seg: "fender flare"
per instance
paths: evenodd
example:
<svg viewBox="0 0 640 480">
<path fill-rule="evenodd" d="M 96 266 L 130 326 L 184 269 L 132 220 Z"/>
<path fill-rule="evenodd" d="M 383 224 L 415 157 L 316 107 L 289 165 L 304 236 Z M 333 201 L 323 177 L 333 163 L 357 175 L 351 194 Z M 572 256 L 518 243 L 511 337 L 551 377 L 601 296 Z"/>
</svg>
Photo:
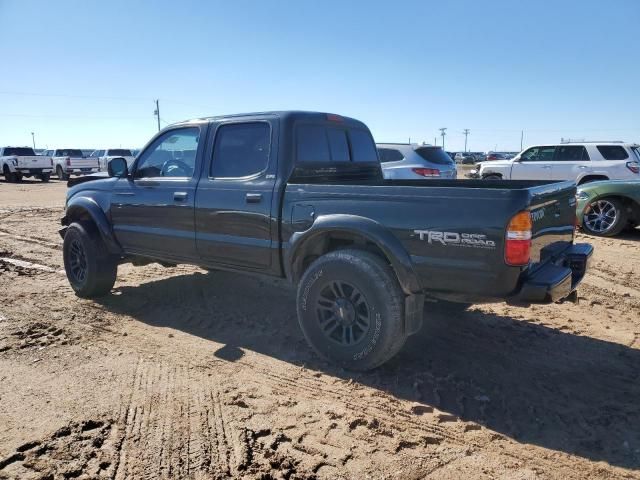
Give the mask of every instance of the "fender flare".
<svg viewBox="0 0 640 480">
<path fill-rule="evenodd" d="M 1 175 L 4 170 L 5 164 L 11 173 L 17 173 L 16 167 L 13 163 L 13 161 L 10 161 L 5 159 L 5 160 L 0 161 L 0 173 Z"/>
<path fill-rule="evenodd" d="M 377 246 L 390 262 L 398 278 L 401 287 L 406 296 L 421 293 L 422 289 L 408 253 L 400 241 L 385 227 L 372 219 L 355 215 L 343 214 L 330 215 L 318 216 L 310 228 L 302 232 L 295 232 L 289 240 L 289 246 L 286 250 L 285 257 L 285 267 L 287 276 L 294 283 L 298 281 L 302 275 L 302 260 L 311 249 L 314 241 L 325 235 L 333 233 L 343 233 L 364 238 Z"/>
<path fill-rule="evenodd" d="M 86 214 L 91 218 L 107 248 L 108 252 L 112 254 L 123 254 L 122 248 L 116 239 L 106 214 L 95 200 L 87 197 L 79 196 L 71 199 L 67 205 L 65 217 L 62 220 L 62 224 L 66 226 L 70 225 L 76 219 Z"/>
</svg>

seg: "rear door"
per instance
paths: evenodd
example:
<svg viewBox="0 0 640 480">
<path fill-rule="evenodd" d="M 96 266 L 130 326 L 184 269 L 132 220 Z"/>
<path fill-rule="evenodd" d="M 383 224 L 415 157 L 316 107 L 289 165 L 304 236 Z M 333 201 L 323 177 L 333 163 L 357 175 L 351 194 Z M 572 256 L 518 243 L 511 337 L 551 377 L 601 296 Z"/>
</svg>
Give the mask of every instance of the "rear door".
<svg viewBox="0 0 640 480">
<path fill-rule="evenodd" d="M 551 180 L 553 160 L 555 150 L 555 146 L 537 146 L 529 149 L 522 153 L 518 161 L 512 162 L 511 180 Z"/>
<path fill-rule="evenodd" d="M 552 180 L 568 180 L 575 181 L 589 172 L 591 168 L 591 164 L 589 156 L 584 146 L 580 145 L 561 145 L 556 147 L 552 168 Z"/>
<path fill-rule="evenodd" d="M 278 124 L 276 118 L 256 121 L 239 121 L 217 124 L 211 131 L 210 147 L 207 151 L 212 152 L 201 177 L 195 202 L 196 242 L 198 255 L 203 263 L 238 266 L 258 270 L 269 270 L 273 263 L 272 256 L 277 254 L 272 237 L 277 231 L 277 199 L 273 197 L 276 180 Z"/>
<path fill-rule="evenodd" d="M 206 127 L 194 125 L 167 130 L 155 139 L 141 154 L 130 177 L 119 179 L 113 191 L 111 209 L 113 226 L 116 237 L 127 252 L 169 259 L 191 259 L 196 258 L 194 218 L 195 195 L 202 154 L 202 143 L 199 139 L 206 134 Z"/>
</svg>

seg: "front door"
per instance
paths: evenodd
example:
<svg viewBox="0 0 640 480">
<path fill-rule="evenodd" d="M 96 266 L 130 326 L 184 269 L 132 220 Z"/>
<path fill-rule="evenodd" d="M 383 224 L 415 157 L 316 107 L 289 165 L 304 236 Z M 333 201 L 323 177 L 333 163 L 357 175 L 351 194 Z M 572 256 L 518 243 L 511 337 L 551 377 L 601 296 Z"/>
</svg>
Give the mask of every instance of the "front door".
<svg viewBox="0 0 640 480">
<path fill-rule="evenodd" d="M 555 146 L 541 146 L 531 148 L 522 153 L 517 161 L 513 161 L 512 165 L 511 180 L 551 180 L 553 160 L 555 150 Z"/>
<path fill-rule="evenodd" d="M 278 230 L 273 224 L 272 208 L 277 208 L 277 200 L 274 196 L 277 149 L 277 120 L 268 120 L 256 122 L 237 122 L 221 124 L 213 131 L 214 139 L 211 163 L 202 174 L 196 197 L 196 240 L 198 253 L 203 263 L 240 266 L 258 270 L 268 270 L 272 264 L 272 234 Z"/>
<path fill-rule="evenodd" d="M 126 252 L 169 259 L 191 259 L 196 258 L 194 214 L 195 195 L 201 154 L 201 131 L 206 131 L 204 126 L 191 126 L 169 130 L 157 137 L 140 155 L 129 177 L 119 179 L 113 192 L 111 210 L 114 232 L 116 237 Z"/>
</svg>

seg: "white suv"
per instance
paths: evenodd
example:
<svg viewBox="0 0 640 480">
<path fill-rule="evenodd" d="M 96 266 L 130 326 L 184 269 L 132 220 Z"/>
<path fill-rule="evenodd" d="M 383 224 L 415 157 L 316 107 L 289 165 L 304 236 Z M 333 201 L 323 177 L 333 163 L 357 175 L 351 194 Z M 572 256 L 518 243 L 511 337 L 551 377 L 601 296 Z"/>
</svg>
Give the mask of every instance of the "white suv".
<svg viewBox="0 0 640 480">
<path fill-rule="evenodd" d="M 614 179 L 640 179 L 640 145 L 636 144 L 617 142 L 573 142 L 553 145 L 533 146 L 526 149 L 511 160 L 486 161 L 480 164 L 475 176 L 485 179 L 529 180 L 570 180 L 580 184 L 591 181 Z"/>
</svg>

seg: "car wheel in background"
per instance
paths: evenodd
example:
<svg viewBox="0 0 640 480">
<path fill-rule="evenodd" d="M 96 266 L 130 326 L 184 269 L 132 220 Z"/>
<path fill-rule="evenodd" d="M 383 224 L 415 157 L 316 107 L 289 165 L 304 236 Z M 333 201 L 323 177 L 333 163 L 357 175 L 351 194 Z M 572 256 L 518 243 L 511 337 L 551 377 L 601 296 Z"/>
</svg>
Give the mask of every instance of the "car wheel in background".
<svg viewBox="0 0 640 480">
<path fill-rule="evenodd" d="M 628 217 L 625 205 L 619 199 L 613 198 L 603 198 L 590 203 L 585 214 L 583 214 L 583 220 L 582 225 L 585 232 L 594 235 L 608 237 L 618 235 L 627 225 L 628 221 Z"/>
<path fill-rule="evenodd" d="M 385 260 L 369 252 L 352 249 L 346 249 L 328 253 L 315 260 L 305 272 L 298 286 L 297 303 L 298 318 L 302 330 L 309 344 L 323 357 L 345 368 L 355 370 L 368 370 L 383 364 L 394 356 L 403 346 L 407 336 L 404 332 L 404 297 L 394 272 Z"/>
<path fill-rule="evenodd" d="M 45 183 L 50 181 L 50 173 L 44 173 L 46 174 L 41 174 L 39 177 L 42 182 L 46 182 Z"/>
<path fill-rule="evenodd" d="M 68 180 L 69 177 L 64 172 L 61 166 L 59 164 L 56 169 L 56 173 L 59 180 L 64 181 Z"/>
<path fill-rule="evenodd" d="M 502 178 L 500 175 L 494 174 L 490 174 L 483 177 L 484 180 L 502 180 Z"/>
<path fill-rule="evenodd" d="M 63 243 L 63 257 L 66 274 L 72 288 L 79 297 L 88 298 L 100 296 L 109 293 L 115 282 L 117 274 L 117 257 L 108 254 L 106 247 L 94 225 L 88 222 L 71 223 L 66 232 Z"/>
<path fill-rule="evenodd" d="M 4 176 L 6 181 L 10 183 L 13 183 L 17 181 L 17 174 L 13 172 L 11 172 L 8 166 L 4 164 L 3 170 L 3 174 Z"/>
</svg>

